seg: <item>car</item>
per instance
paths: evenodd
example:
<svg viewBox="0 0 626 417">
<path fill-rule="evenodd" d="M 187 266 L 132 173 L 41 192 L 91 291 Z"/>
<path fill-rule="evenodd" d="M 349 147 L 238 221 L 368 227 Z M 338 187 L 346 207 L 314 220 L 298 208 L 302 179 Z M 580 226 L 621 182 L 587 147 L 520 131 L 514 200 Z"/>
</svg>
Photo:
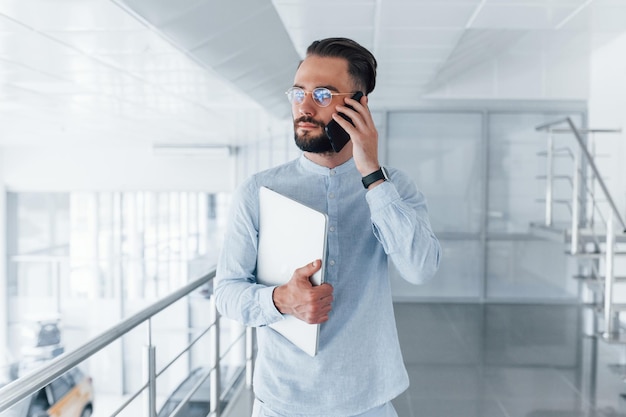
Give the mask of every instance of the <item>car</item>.
<svg viewBox="0 0 626 417">
<path fill-rule="evenodd" d="M 156 417 L 166 417 L 170 415 L 198 382 L 205 377 L 203 382 L 184 407 L 181 415 L 188 417 L 204 417 L 208 415 L 210 410 L 210 377 L 205 378 L 209 373 L 211 368 L 207 367 L 198 367 L 193 370 L 179 385 L 166 400 Z M 243 366 L 231 367 L 225 366 L 222 370 L 220 377 L 222 388 L 227 391 L 221 396 L 221 404 L 222 410 L 228 403 L 234 394 L 236 389 L 243 380 L 244 377 Z"/>
<path fill-rule="evenodd" d="M 25 336 L 25 340 L 20 352 L 22 358 L 26 359 L 43 361 L 52 359 L 64 352 L 64 348 L 61 339 L 60 318 L 39 318 L 23 324 L 23 333 Z"/>
<path fill-rule="evenodd" d="M 4 412 L 0 412 L 0 417 L 90 417 L 93 412 L 93 404 L 94 394 L 92 378 L 87 376 L 78 368 L 73 368 L 31 396 L 19 402 Z"/>
</svg>

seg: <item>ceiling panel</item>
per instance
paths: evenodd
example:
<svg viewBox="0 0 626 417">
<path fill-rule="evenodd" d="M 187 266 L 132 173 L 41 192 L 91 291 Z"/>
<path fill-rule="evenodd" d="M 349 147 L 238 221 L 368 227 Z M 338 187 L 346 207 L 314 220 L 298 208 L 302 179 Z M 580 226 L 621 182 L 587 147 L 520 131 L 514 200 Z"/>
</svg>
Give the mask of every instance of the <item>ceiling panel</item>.
<svg viewBox="0 0 626 417">
<path fill-rule="evenodd" d="M 259 14 L 265 12 L 271 6 L 265 1 L 254 2 L 249 0 L 239 3 L 240 8 L 236 8 L 223 1 L 214 1 L 207 0 L 199 2 L 195 2 L 194 7 L 190 8 L 183 14 L 176 12 L 175 18 L 170 18 L 171 15 L 163 13 L 152 20 L 145 19 L 155 26 L 179 46 L 184 46 L 187 51 L 199 47 L 207 42 L 211 42 L 215 37 L 225 33 L 232 33 L 234 28 L 241 33 L 253 33 L 246 30 L 247 26 L 262 18 Z M 132 10 L 137 4 L 146 2 L 133 0 L 119 1 Z M 171 5 L 178 6 L 173 1 Z"/>
<path fill-rule="evenodd" d="M 142 25 L 129 14 L 120 13 L 119 8 L 109 1 L 79 0 L 1 0 L 0 5 L 0 13 L 10 17 L 21 24 L 43 32 L 49 31 L 98 30 L 125 30 L 138 28 Z"/>
<path fill-rule="evenodd" d="M 526 4 L 522 3 L 500 4 L 502 3 L 487 3 L 480 11 L 469 27 L 472 29 L 507 29 L 540 30 L 555 29 L 559 23 L 563 21 L 566 17 L 576 10 L 576 5 L 568 5 L 549 6 L 530 2 Z"/>
<path fill-rule="evenodd" d="M 411 46 L 404 47 L 400 46 L 390 46 L 386 45 L 380 48 L 380 51 L 377 55 L 377 59 L 381 62 L 388 61 L 400 61 L 423 62 L 434 62 L 439 63 L 446 59 L 450 52 L 449 47 Z"/>
<path fill-rule="evenodd" d="M 626 29 L 626 1 L 611 0 L 601 1 L 599 0 L 597 5 L 593 9 L 589 18 L 590 22 L 591 28 L 595 30 L 600 30 L 604 32 L 624 32 Z"/>
<path fill-rule="evenodd" d="M 188 1 L 183 3 L 184 14 L 179 11 L 169 12 L 173 6 L 162 3 L 158 4 L 163 7 L 157 10 L 149 9 L 145 0 L 118 0 L 119 4 L 138 16 L 168 38 L 179 49 L 188 53 L 197 62 L 213 71 L 248 96 L 267 107 L 268 111 L 281 118 L 286 118 L 290 113 L 290 107 L 281 95 L 284 91 L 284 85 L 276 82 L 276 74 L 281 74 L 287 68 L 299 59 L 292 42 L 270 1 L 248 0 L 235 6 L 230 2 L 222 0 Z"/>
<path fill-rule="evenodd" d="M 434 2 L 430 3 L 398 2 L 382 2 L 380 24 L 385 27 L 405 28 L 464 28 L 476 8 L 476 2 L 455 4 L 452 8 L 450 4 L 443 4 Z"/>
<path fill-rule="evenodd" d="M 349 1 L 338 2 L 334 1 L 294 2 L 275 0 L 273 2 L 285 28 L 289 31 L 306 31 L 310 30 L 315 31 L 318 27 L 333 28 L 339 31 L 345 28 L 356 26 L 372 25 L 376 6 L 375 1 L 365 1 L 356 3 Z"/>
<path fill-rule="evenodd" d="M 3 33 L 0 37 L 0 55 L 9 59 L 20 62 L 24 65 L 42 69 L 46 68 L 48 62 L 59 57 L 63 58 L 69 55 L 76 55 L 76 51 L 47 37 L 34 32 L 20 33 L 12 33 Z"/>
<path fill-rule="evenodd" d="M 22 129 L 24 120 L 41 120 L 41 135 L 49 136 L 48 132 L 59 131 L 54 140 L 83 140 L 74 136 L 84 127 L 85 113 L 95 118 L 107 118 L 107 123 L 91 123 L 90 136 L 95 143 L 107 142 L 110 135 L 114 134 L 118 123 L 125 126 L 132 124 L 136 132 L 135 141 L 151 141 L 172 126 L 178 125 L 179 136 L 208 141 L 228 141 L 232 136 L 233 109 L 263 111 L 247 95 L 240 92 L 209 68 L 205 68 L 152 27 L 108 0 L 54 1 L 27 0 L 28 2 L 3 1 L 0 7 L 0 90 L 12 103 L 0 107 L 0 118 L 3 128 L 0 145 L 16 141 L 15 135 L 22 133 L 24 143 L 37 139 L 27 137 L 32 129 Z"/>
<path fill-rule="evenodd" d="M 25 26 L 16 21 L 8 16 L 3 14 L 0 8 L 0 34 L 15 33 L 25 33 L 30 30 Z"/>
<path fill-rule="evenodd" d="M 463 29 L 432 29 L 410 28 L 386 28 L 380 32 L 381 45 L 387 45 L 397 47 L 414 47 L 418 46 L 431 47 L 438 47 L 453 48 L 463 33 Z"/>
<path fill-rule="evenodd" d="M 0 144 L 69 142 L 115 143 L 164 141 L 220 143 L 252 141 L 261 124 L 288 118 L 290 110 L 283 91 L 291 84 L 298 63 L 312 40 L 335 36 L 351 37 L 373 51 L 380 64 L 372 108 L 403 108 L 427 97 L 446 96 L 458 89 L 458 96 L 470 96 L 484 88 L 494 91 L 513 91 L 519 86 L 510 80 L 525 80 L 541 72 L 554 78 L 554 68 L 567 68 L 567 64 L 584 62 L 597 46 L 626 31 L 626 0 L 255 0 L 1 0 L 0 5 Z M 499 61 L 511 82 L 495 89 Z M 534 68 L 526 74 L 517 71 L 522 64 Z M 578 77 L 571 71 L 568 80 Z"/>
<path fill-rule="evenodd" d="M 57 41 L 75 48 L 83 53 L 91 55 L 130 54 L 144 55 L 170 53 L 176 51 L 174 47 L 158 35 L 144 28 L 132 30 L 100 31 L 81 30 L 83 31 L 49 31 L 48 34 Z"/>
<path fill-rule="evenodd" d="M 484 30 L 476 29 L 472 29 L 464 32 L 462 37 L 444 63 L 441 65 L 429 84 L 428 90 L 437 88 L 467 71 L 468 68 L 473 68 L 498 56 L 504 51 L 509 49 L 527 34 L 527 31 L 506 29 L 508 30 L 488 29 Z"/>
<path fill-rule="evenodd" d="M 312 41 L 328 37 L 351 37 L 370 49 L 374 49 L 374 43 L 375 23 L 377 11 L 375 0 L 349 1 L 332 1 L 328 0 L 311 2 L 284 0 L 272 0 L 274 5 L 300 57 L 304 57 L 307 48 Z"/>
<path fill-rule="evenodd" d="M 333 37 L 346 37 L 355 40 L 368 49 L 374 52 L 377 50 L 375 44 L 374 33 L 375 31 L 374 26 L 349 26 L 345 25 L 338 29 L 330 26 L 317 26 L 313 28 L 309 28 L 305 31 L 297 31 L 292 37 L 296 49 L 302 58 L 305 56 L 307 47 L 315 40 Z"/>
</svg>

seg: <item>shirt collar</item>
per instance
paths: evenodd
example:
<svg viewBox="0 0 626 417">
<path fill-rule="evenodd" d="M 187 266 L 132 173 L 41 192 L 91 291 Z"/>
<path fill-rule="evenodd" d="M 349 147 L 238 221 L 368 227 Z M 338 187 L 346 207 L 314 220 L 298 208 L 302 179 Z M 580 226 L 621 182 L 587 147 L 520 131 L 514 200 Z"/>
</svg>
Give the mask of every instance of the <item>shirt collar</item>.
<svg viewBox="0 0 626 417">
<path fill-rule="evenodd" d="M 301 167 L 307 171 L 317 174 L 321 175 L 330 176 L 333 171 L 336 174 L 340 174 L 352 171 L 355 169 L 354 159 L 350 158 L 349 160 L 342 164 L 332 169 L 319 165 L 305 157 L 304 152 L 299 159 L 299 163 Z"/>
</svg>

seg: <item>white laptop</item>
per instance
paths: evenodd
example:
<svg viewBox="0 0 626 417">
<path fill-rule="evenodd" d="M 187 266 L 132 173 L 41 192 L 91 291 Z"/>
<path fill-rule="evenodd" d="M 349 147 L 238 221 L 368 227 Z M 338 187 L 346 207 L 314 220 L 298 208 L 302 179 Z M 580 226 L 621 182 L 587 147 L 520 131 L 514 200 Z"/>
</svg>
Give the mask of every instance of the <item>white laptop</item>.
<svg viewBox="0 0 626 417">
<path fill-rule="evenodd" d="M 327 215 L 280 194 L 265 187 L 261 187 L 259 193 L 260 220 L 259 227 L 259 241 L 257 261 L 257 279 L 259 283 L 270 286 L 281 285 L 290 280 L 295 270 L 317 259 L 322 259 L 322 269 L 313 275 L 311 279 L 313 285 L 319 285 L 324 281 L 323 272 L 326 260 Z M 309 324 L 290 315 L 285 315 L 285 319 L 269 325 L 312 357 L 316 355 L 318 346 L 319 324 Z"/>
</svg>

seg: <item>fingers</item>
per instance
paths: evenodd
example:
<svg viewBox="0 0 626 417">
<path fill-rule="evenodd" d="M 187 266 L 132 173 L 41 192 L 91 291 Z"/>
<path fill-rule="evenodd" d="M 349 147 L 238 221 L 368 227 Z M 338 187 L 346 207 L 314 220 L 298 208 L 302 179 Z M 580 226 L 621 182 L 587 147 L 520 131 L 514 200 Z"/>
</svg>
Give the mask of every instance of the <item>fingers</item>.
<svg viewBox="0 0 626 417">
<path fill-rule="evenodd" d="M 360 128 L 373 126 L 373 120 L 367 104 L 368 100 L 367 96 L 363 96 L 360 101 L 358 101 L 351 98 L 345 98 L 344 103 L 336 106 L 337 113 L 333 114 L 333 118 L 345 128 L 353 128 L 347 121 L 337 114 L 339 112 L 344 114 L 349 117 L 357 128 Z M 342 122 L 343 122 L 347 125 L 343 126 Z"/>
<path fill-rule="evenodd" d="M 305 279 L 309 280 L 311 276 L 321 269 L 321 260 L 318 259 L 302 267 L 297 269 L 294 273 L 294 277 L 301 279 Z"/>
<path fill-rule="evenodd" d="M 363 96 L 360 101 L 348 98 L 344 99 L 345 105 L 336 105 L 336 111 L 344 114 L 352 120 L 353 125 L 335 112 L 332 116 L 333 120 L 339 123 L 349 134 L 353 144 L 352 153 L 356 166 L 360 173 L 364 176 L 378 169 L 380 165 L 378 159 L 378 132 L 371 113 L 368 107 L 368 96 Z M 350 109 L 347 105 L 351 106 L 355 109 Z"/>
<path fill-rule="evenodd" d="M 295 270 L 291 280 L 285 285 L 278 287 L 274 292 L 274 303 L 281 313 L 286 314 L 290 314 L 310 324 L 318 324 L 327 321 L 332 308 L 333 296 L 333 288 L 330 284 L 326 283 L 316 286 L 311 285 L 310 277 L 322 268 L 321 260 L 318 259 L 302 267 Z"/>
<path fill-rule="evenodd" d="M 362 98 L 363 104 L 353 99 L 346 99 L 346 105 L 337 105 L 336 108 L 337 113 L 333 113 L 332 118 L 349 133 L 352 140 L 362 145 L 370 141 L 377 146 L 377 141 L 378 135 L 372 115 L 367 106 L 367 97 Z M 352 124 L 339 115 L 338 113 L 343 113 L 352 120 Z M 347 105 L 353 106 L 352 110 Z"/>
<path fill-rule="evenodd" d="M 304 321 L 310 324 L 317 324 L 325 322 L 329 319 L 329 315 L 332 308 L 333 297 L 332 292 L 333 288 L 328 284 L 323 284 L 315 288 L 306 295 L 306 301 L 295 309 L 294 315 Z"/>
<path fill-rule="evenodd" d="M 317 286 L 313 286 L 310 280 L 312 276 L 321 269 L 322 261 L 318 259 L 296 270 L 292 278 L 300 281 L 299 283 L 298 290 L 302 291 L 303 297 L 308 297 L 306 301 L 312 304 L 317 303 L 321 300 L 330 297 L 327 301 L 328 303 L 332 302 L 332 297 L 333 287 L 327 283 L 323 283 Z"/>
</svg>

